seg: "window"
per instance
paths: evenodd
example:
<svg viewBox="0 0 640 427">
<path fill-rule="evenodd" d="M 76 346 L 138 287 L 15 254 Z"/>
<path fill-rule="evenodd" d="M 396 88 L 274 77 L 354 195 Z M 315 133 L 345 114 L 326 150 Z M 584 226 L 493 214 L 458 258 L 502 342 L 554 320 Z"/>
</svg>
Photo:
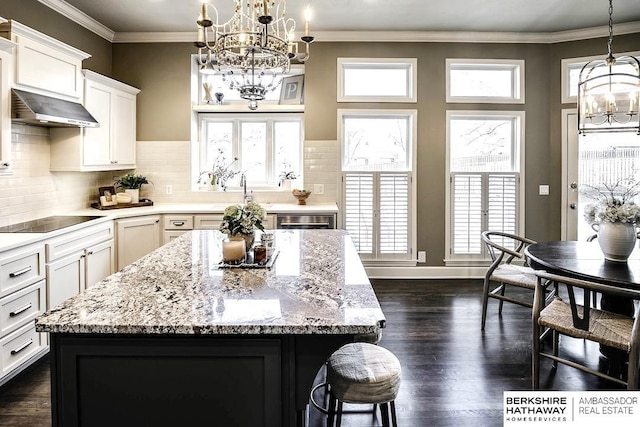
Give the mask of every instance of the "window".
<svg viewBox="0 0 640 427">
<path fill-rule="evenodd" d="M 406 59 L 400 58 L 385 59 L 381 58 L 370 59 L 362 58 L 338 58 L 338 102 L 417 102 L 416 75 L 417 59 L 413 58 Z"/>
<path fill-rule="evenodd" d="M 342 211 L 344 227 L 349 233 L 362 259 L 379 261 L 412 260 L 415 243 L 412 231 L 414 227 L 413 200 L 415 196 L 415 190 L 412 185 L 412 176 L 414 157 L 413 152 L 417 114 L 416 110 L 339 110 L 339 123 L 342 146 Z"/>
<path fill-rule="evenodd" d="M 199 114 L 201 138 L 199 145 L 198 167 L 197 171 L 210 170 L 216 159 L 222 159 L 224 165 L 230 165 L 235 171 L 244 171 L 252 189 L 276 189 L 279 182 L 279 174 L 285 171 L 292 171 L 298 175 L 302 174 L 301 159 L 301 150 L 303 138 L 303 118 L 301 114 L 257 115 L 209 114 Z M 232 188 L 239 185 L 239 177 L 227 184 Z M 237 157 L 237 161 L 232 160 Z"/>
<path fill-rule="evenodd" d="M 230 89 L 220 73 L 199 73 L 196 67 L 196 74 L 198 75 L 199 83 L 198 88 L 199 94 L 199 103 L 204 103 L 205 93 L 203 84 L 206 83 L 212 88 L 213 94 L 218 93 L 223 93 L 222 103 L 226 104 L 231 104 L 246 105 L 247 101 L 240 98 L 240 91 Z M 265 100 L 258 102 L 263 105 L 270 104 L 278 104 L 281 92 L 281 87 L 282 77 L 287 76 L 291 76 L 304 74 L 304 66 L 298 65 L 292 65 L 289 73 L 274 79 L 268 76 L 264 78 L 263 85 L 268 88 L 265 96 Z M 214 95 L 212 102 L 217 102 Z M 198 60 L 194 59 L 194 62 Z"/>
<path fill-rule="evenodd" d="M 447 111 L 448 168 L 450 176 L 447 194 L 449 198 L 448 233 L 449 260 L 479 260 L 486 259 L 487 255 L 481 241 L 481 232 L 487 230 L 519 234 L 523 223 L 520 212 L 523 201 L 520 196 L 523 185 L 521 181 L 524 126 L 524 112 L 479 111 Z"/>
<path fill-rule="evenodd" d="M 562 103 L 576 103 L 578 90 L 579 76 L 581 70 L 586 63 L 595 60 L 600 60 L 604 59 L 605 55 L 595 56 L 563 59 L 561 62 L 561 81 Z M 634 71 L 629 69 L 625 70 L 624 66 L 614 65 L 612 69 L 615 72 L 622 72 L 634 74 Z M 616 54 L 616 57 L 625 56 L 627 55 L 636 56 L 640 55 L 640 51 L 632 52 Z"/>
<path fill-rule="evenodd" d="M 474 103 L 524 103 L 524 60 L 470 59 L 446 59 L 446 72 L 447 102 Z"/>
</svg>

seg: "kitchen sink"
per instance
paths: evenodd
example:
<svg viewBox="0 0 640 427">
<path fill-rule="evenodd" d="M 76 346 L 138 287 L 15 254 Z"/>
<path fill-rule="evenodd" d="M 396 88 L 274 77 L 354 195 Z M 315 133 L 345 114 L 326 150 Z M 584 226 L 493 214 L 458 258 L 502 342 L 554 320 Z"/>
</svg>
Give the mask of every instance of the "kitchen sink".
<svg viewBox="0 0 640 427">
<path fill-rule="evenodd" d="M 102 218 L 102 216 L 51 216 L 43 218 L 19 223 L 6 226 L 0 227 L 0 233 L 45 233 L 96 219 Z"/>
</svg>

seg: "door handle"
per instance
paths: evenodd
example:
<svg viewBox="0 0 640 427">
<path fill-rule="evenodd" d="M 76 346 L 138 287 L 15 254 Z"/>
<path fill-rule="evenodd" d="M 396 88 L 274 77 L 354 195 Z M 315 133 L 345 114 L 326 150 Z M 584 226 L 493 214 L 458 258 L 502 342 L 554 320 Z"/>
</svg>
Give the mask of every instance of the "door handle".
<svg viewBox="0 0 640 427">
<path fill-rule="evenodd" d="M 577 206 L 575 203 L 572 203 L 568 206 L 572 209 L 575 210 Z"/>
<path fill-rule="evenodd" d="M 578 187 L 577 183 L 575 182 L 573 182 L 570 184 L 570 188 L 573 189 L 577 189 Z"/>
</svg>

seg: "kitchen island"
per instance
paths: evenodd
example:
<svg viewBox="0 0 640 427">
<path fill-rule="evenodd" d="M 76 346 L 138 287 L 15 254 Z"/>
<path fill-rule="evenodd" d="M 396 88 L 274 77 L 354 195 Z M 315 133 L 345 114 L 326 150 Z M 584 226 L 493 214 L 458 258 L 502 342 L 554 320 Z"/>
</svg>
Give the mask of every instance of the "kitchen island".
<svg viewBox="0 0 640 427">
<path fill-rule="evenodd" d="M 37 319 L 36 330 L 50 333 L 53 426 L 165 426 L 188 425 L 251 426 L 287 426 L 303 424 L 310 390 L 317 371 L 332 352 L 358 334 L 376 334 L 384 325 L 385 319 L 350 237 L 342 230 L 275 231 L 275 242 L 279 254 L 271 268 L 220 268 L 223 235 L 216 231 L 201 230 L 187 233 L 53 309 Z"/>
</svg>

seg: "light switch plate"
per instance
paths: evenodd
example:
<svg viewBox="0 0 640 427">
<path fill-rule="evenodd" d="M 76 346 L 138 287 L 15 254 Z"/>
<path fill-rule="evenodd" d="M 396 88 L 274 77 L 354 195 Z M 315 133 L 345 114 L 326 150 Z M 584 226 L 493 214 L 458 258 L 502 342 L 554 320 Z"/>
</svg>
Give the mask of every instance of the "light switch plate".
<svg viewBox="0 0 640 427">
<path fill-rule="evenodd" d="M 324 184 L 314 184 L 314 189 L 313 193 L 319 195 L 325 194 L 324 193 Z"/>
<path fill-rule="evenodd" d="M 549 195 L 549 185 L 539 185 L 539 195 Z"/>
</svg>

